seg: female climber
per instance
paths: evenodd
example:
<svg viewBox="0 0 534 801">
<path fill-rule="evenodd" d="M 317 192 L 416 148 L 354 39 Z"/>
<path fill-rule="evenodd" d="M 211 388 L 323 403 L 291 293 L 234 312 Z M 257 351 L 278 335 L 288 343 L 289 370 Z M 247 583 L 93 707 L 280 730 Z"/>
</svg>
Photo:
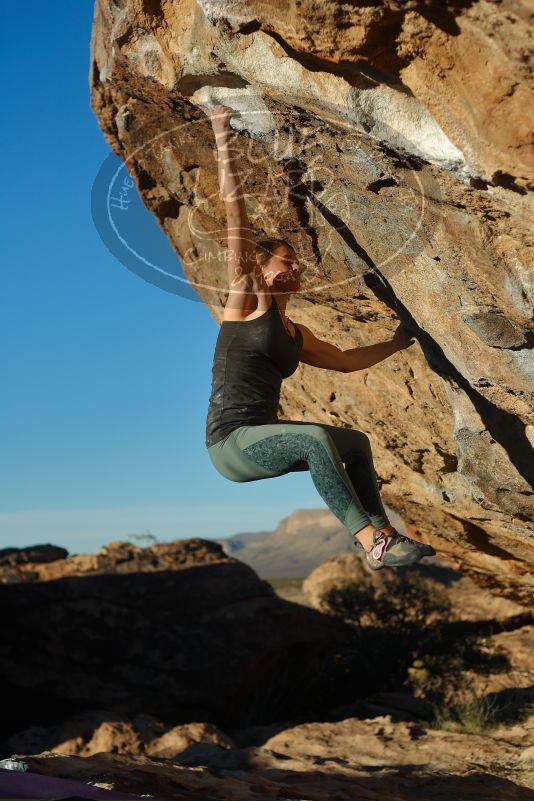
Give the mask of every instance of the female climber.
<svg viewBox="0 0 534 801">
<path fill-rule="evenodd" d="M 217 147 L 220 196 L 225 203 L 228 241 L 227 258 L 229 293 L 216 343 L 212 371 L 212 385 L 206 421 L 206 447 L 214 467 L 229 480 L 243 482 L 280 476 L 293 471 L 309 470 L 316 488 L 326 504 L 353 536 L 356 547 L 364 550 L 371 569 L 408 565 L 436 552 L 430 546 L 401 535 L 389 522 L 381 500 L 368 435 L 358 430 L 302 421 L 278 421 L 277 414 L 282 380 L 294 373 L 299 361 L 321 368 L 343 372 L 369 367 L 414 342 L 400 324 L 392 340 L 365 348 L 343 351 L 328 342 L 317 339 L 305 325 L 295 323 L 284 314 L 288 298 L 301 287 L 301 269 L 294 248 L 283 239 L 265 239 L 255 242 L 247 214 L 238 169 L 238 155 L 232 149 L 231 108 L 216 104 L 209 113 Z"/>
</svg>

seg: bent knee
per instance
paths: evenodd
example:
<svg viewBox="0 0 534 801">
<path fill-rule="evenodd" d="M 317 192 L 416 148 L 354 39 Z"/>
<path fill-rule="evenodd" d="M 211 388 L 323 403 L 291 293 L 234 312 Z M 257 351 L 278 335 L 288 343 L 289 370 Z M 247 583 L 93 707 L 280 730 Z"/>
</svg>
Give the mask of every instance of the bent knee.
<svg viewBox="0 0 534 801">
<path fill-rule="evenodd" d="M 371 448 L 371 441 L 368 435 L 364 432 L 360 432 L 361 441 L 365 448 L 370 450 Z"/>
<path fill-rule="evenodd" d="M 350 458 L 352 454 L 365 454 L 368 458 L 372 458 L 372 450 L 370 438 L 363 432 L 357 432 L 357 435 L 350 441 L 350 445 L 348 449 L 345 453 L 346 457 Z"/>
<path fill-rule="evenodd" d="M 310 424 L 310 425 L 306 427 L 306 433 L 311 436 L 315 439 L 323 443 L 332 442 L 332 439 L 329 433 L 326 429 L 319 425 Z"/>
</svg>

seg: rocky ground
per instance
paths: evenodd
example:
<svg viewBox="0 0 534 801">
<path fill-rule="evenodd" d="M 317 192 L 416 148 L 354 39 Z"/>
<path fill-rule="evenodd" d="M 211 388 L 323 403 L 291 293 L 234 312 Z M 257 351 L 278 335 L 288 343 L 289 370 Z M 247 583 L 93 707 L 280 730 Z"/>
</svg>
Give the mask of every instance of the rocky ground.
<svg viewBox="0 0 534 801">
<path fill-rule="evenodd" d="M 334 618 L 324 605 L 328 590 L 352 582 L 378 593 L 392 589 L 395 572 L 370 573 L 357 553 L 334 556 L 315 569 L 298 589 L 306 606 L 279 598 L 246 566 L 225 555 L 218 544 L 195 539 L 140 548 L 129 543 L 112 543 L 95 554 L 68 556 L 52 545 L 0 553 L 0 591 L 4 610 L 15 587 L 38 599 L 40 627 L 47 606 L 45 631 L 63 624 L 52 639 L 58 662 L 46 651 L 37 652 L 40 669 L 33 668 L 33 724 L 12 728 L 1 744 L 1 757 L 26 766 L 25 775 L 80 780 L 84 785 L 172 800 L 199 798 L 205 801 L 296 799 L 303 801 L 382 799 L 401 801 L 418 798 L 499 801 L 534 798 L 533 720 L 527 713 L 532 704 L 534 627 L 529 611 L 508 600 L 490 596 L 446 564 L 428 560 L 417 573 L 448 596 L 453 616 L 442 621 L 442 630 L 471 643 L 458 676 L 434 674 L 432 663 L 408 666 L 402 687 L 367 690 L 362 663 L 377 656 L 361 638 L 350 646 L 353 627 Z M 228 651 L 228 632 L 220 626 L 226 615 L 241 639 L 246 638 L 247 619 L 256 629 L 262 619 L 262 642 L 240 644 L 241 676 L 249 690 L 254 683 L 246 665 L 272 664 L 255 677 L 258 693 L 276 709 L 287 707 L 288 690 L 301 695 L 313 664 L 297 657 L 308 642 L 328 659 L 328 671 L 337 669 L 331 655 L 343 656 L 346 643 L 357 660 L 349 664 L 349 682 L 342 683 L 344 702 L 321 707 L 320 715 L 302 707 L 297 714 L 275 715 L 271 722 L 242 722 L 246 716 L 240 695 L 232 696 L 236 677 L 215 678 L 216 664 L 206 665 L 218 652 L 205 652 L 198 637 L 216 620 L 223 648 Z M 133 601 L 142 591 L 143 572 L 161 583 L 152 585 L 155 597 L 164 594 L 167 607 L 194 581 L 199 592 L 189 596 L 187 617 L 181 614 L 179 636 L 173 644 L 176 678 L 171 686 L 162 651 L 148 675 L 146 661 L 130 655 L 122 671 L 124 697 L 109 692 L 119 675 L 112 660 L 88 663 L 90 650 L 80 654 L 80 642 L 69 642 L 72 632 L 59 615 L 60 602 L 65 620 L 88 609 L 101 623 L 83 633 L 91 650 L 98 646 L 97 632 L 121 610 L 120 625 L 126 627 L 129 641 L 141 632 L 140 608 Z M 3 687 L 17 707 L 28 688 L 28 629 L 23 643 L 26 660 L 18 663 L 9 629 L 4 623 Z M 220 708 L 212 705 L 211 712 L 191 714 L 191 703 L 177 703 L 180 693 L 199 694 L 195 676 L 207 676 L 206 699 L 212 699 L 214 682 L 236 712 L 224 725 L 210 721 Z M 439 690 L 450 686 L 438 711 L 429 698 L 437 679 Z M 278 653 L 281 641 L 272 626 L 284 627 L 284 654 Z M 20 637 L 13 605 L 7 617 Z M 109 584 L 92 585 L 98 573 L 111 579 Z M 129 576 L 134 583 L 128 595 L 120 579 Z M 220 669 L 228 674 L 231 664 L 221 654 Z M 214 585 L 203 601 L 203 579 Z M 156 687 L 168 707 L 153 702 Z M 32 629 L 33 649 L 43 643 Z M 50 698 L 52 670 L 58 685 Z M 376 662 L 371 671 L 387 677 Z M 197 649 L 183 649 L 197 637 Z M 297 659 L 300 673 L 289 670 Z M 23 620 L 29 606 L 18 609 Z M 202 567 L 225 571 L 203 573 Z M 387 671 L 399 670 L 391 660 Z M 138 696 L 132 704 L 134 681 Z M 370 628 L 373 641 L 380 631 Z"/>
<path fill-rule="evenodd" d="M 265 799 L 299 799 L 303 801 L 359 801 L 364 798 L 397 801 L 426 798 L 438 801 L 482 799 L 486 801 L 515 801 L 534 798 L 534 748 L 524 745 L 533 739 L 534 731 L 532 724 L 503 727 L 487 735 L 429 729 L 421 720 L 403 720 L 403 698 L 380 698 L 383 714 L 355 715 L 355 710 L 339 709 L 338 720 L 293 725 L 286 723 L 233 732 L 233 738 L 209 724 L 197 723 L 166 729 L 150 718 L 74 721 L 58 735 L 56 749 L 29 756 L 22 748 L 13 756 L 26 762 L 30 771 L 48 775 L 81 779 L 85 782 L 171 801 L 196 798 L 206 801 L 261 801 Z"/>
</svg>

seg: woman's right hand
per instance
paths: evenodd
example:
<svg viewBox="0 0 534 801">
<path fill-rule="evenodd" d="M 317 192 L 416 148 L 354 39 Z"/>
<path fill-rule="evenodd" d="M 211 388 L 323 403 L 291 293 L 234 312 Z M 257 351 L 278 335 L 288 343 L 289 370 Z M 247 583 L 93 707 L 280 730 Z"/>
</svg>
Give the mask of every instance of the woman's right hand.
<svg viewBox="0 0 534 801">
<path fill-rule="evenodd" d="M 216 133 L 223 131 L 230 130 L 230 119 L 235 110 L 225 105 L 219 104 L 214 106 L 211 112 L 210 117 L 213 129 Z"/>
</svg>

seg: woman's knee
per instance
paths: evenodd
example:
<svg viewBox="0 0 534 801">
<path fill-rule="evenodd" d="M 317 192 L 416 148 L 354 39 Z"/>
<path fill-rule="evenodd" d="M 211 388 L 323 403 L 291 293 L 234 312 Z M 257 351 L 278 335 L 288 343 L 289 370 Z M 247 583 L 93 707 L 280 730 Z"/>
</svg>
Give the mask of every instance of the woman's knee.
<svg viewBox="0 0 534 801">
<path fill-rule="evenodd" d="M 351 447 L 361 450 L 369 454 L 371 451 L 371 441 L 369 437 L 365 432 L 358 430 L 353 430 L 352 435 L 350 439 L 350 443 Z"/>
<path fill-rule="evenodd" d="M 311 436 L 315 439 L 324 444 L 333 444 L 333 441 L 327 429 L 317 424 L 311 424 L 308 426 L 306 426 L 306 433 Z"/>
<path fill-rule="evenodd" d="M 340 455 L 334 439 L 330 434 L 327 429 L 323 428 L 319 425 L 312 425 L 306 432 L 308 439 L 308 443 L 305 447 L 306 455 L 309 457 L 314 451 L 317 455 L 322 454 L 328 454 L 330 460 L 335 459 Z"/>
<path fill-rule="evenodd" d="M 359 432 L 362 444 L 367 451 L 371 451 L 371 441 L 369 436 L 364 432 Z"/>
</svg>

